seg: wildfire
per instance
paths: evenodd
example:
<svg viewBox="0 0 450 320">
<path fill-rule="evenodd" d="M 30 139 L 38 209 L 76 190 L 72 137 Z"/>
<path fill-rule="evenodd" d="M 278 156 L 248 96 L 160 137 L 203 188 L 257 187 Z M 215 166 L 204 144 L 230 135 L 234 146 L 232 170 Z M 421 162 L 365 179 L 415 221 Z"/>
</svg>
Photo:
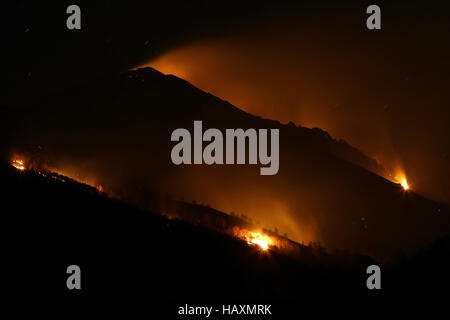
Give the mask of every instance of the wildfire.
<svg viewBox="0 0 450 320">
<path fill-rule="evenodd" d="M 259 246 L 264 251 L 268 249 L 270 244 L 271 244 L 271 240 L 270 237 L 267 236 L 260 233 L 254 232 L 248 232 L 247 238 L 247 242 L 250 244 L 255 244 Z"/>
<path fill-rule="evenodd" d="M 407 180 L 405 171 L 402 169 L 398 169 L 394 179 L 392 180 L 396 183 L 400 184 L 404 191 L 406 191 L 410 189 L 410 185 L 409 185 Z"/>
<path fill-rule="evenodd" d="M 21 171 L 25 170 L 25 167 L 24 162 L 25 161 L 21 160 L 14 159 L 13 161 L 12 159 L 11 165 L 15 168 Z"/>
<path fill-rule="evenodd" d="M 259 245 L 263 250 L 267 250 L 268 248 L 268 243 L 266 241 L 259 239 L 255 238 L 253 239 L 252 239 L 250 243 L 253 243 Z"/>
<path fill-rule="evenodd" d="M 250 231 L 246 229 L 242 229 L 236 226 L 234 226 L 231 231 L 232 235 L 247 242 L 250 245 L 257 245 L 261 250 L 265 251 L 269 249 L 269 247 L 274 245 L 274 239 L 273 239 L 269 236 L 263 233 L 255 231 Z"/>
<path fill-rule="evenodd" d="M 409 188 L 409 186 L 407 182 L 406 178 L 404 178 L 400 181 L 402 182 L 400 183 L 404 190 L 408 190 Z"/>
</svg>

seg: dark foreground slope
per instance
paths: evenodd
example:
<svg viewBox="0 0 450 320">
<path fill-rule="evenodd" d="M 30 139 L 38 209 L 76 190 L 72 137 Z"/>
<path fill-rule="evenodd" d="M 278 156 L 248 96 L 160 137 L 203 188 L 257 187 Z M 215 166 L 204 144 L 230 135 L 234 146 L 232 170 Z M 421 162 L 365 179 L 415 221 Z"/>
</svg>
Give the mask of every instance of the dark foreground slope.
<svg viewBox="0 0 450 320">
<path fill-rule="evenodd" d="M 375 262 L 366 256 L 344 254 L 336 255 L 315 251 L 299 260 L 273 251 L 264 252 L 241 241 L 210 230 L 137 209 L 125 203 L 110 199 L 90 187 L 65 178 L 61 180 L 48 176 L 44 177 L 32 171 L 20 172 L 8 166 L 1 166 L 2 205 L 0 238 L 2 255 L 1 268 L 2 280 L 1 295 L 27 295 L 80 297 L 125 296 L 145 296 L 184 303 L 196 298 L 218 303 L 239 299 L 255 300 L 324 297 L 334 298 L 351 297 L 361 298 L 400 297 L 422 295 L 444 297 L 450 277 L 446 271 L 449 266 L 449 241 L 444 238 L 434 243 L 430 248 L 411 260 L 401 255 L 388 264 L 383 266 L 382 290 L 375 292 L 366 289 L 366 267 Z M 73 264 L 80 265 L 82 272 L 82 291 L 73 292 L 66 289 L 66 267 Z"/>
<path fill-rule="evenodd" d="M 1 268 L 3 277 L 1 291 L 2 295 L 80 295 L 88 297 L 142 295 L 163 298 L 244 298 L 314 296 L 318 295 L 337 296 L 343 288 L 346 293 L 353 295 L 364 291 L 363 267 L 371 263 L 371 258 L 361 256 L 335 257 L 325 254 L 313 255 L 301 262 L 275 252 L 264 252 L 239 240 L 196 226 L 137 209 L 125 203 L 110 199 L 90 187 L 65 178 L 64 182 L 51 176 L 44 177 L 33 171 L 20 172 L 8 166 L 1 166 L 2 197 L 1 232 L 2 263 Z M 82 272 L 82 289 L 80 293 L 69 292 L 66 288 L 66 268 L 73 264 L 80 265 Z"/>
</svg>

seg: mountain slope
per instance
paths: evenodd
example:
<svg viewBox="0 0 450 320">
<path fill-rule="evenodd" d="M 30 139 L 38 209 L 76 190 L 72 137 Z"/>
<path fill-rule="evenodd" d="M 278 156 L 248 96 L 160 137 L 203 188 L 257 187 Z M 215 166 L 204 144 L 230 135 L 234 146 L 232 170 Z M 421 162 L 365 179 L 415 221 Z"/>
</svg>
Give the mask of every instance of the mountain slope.
<svg viewBox="0 0 450 320">
<path fill-rule="evenodd" d="M 62 92 L 32 106 L 23 106 L 20 112 L 11 114 L 11 125 L 18 134 L 14 135 L 11 143 L 16 147 L 40 146 L 51 164 L 70 176 L 79 176 L 120 194 L 122 198 L 144 207 L 152 205 L 146 200 L 149 192 L 169 193 L 173 196 L 204 203 L 223 211 L 247 215 L 268 228 L 277 229 L 299 242 L 320 242 L 326 247 L 344 249 L 386 257 L 398 248 L 411 252 L 422 247 L 437 236 L 448 233 L 450 222 L 448 210 L 441 205 L 423 198 L 410 191 L 404 192 L 401 186 L 390 182 L 364 168 L 377 172 L 382 169 L 355 149 L 332 139 L 323 131 L 281 124 L 275 121 L 263 119 L 246 113 L 228 103 L 198 89 L 181 79 L 164 75 L 153 69 L 147 68 L 107 77 L 98 83 Z M 193 120 L 202 120 L 204 129 L 209 128 L 280 128 L 280 170 L 276 176 L 259 176 L 259 166 L 244 165 L 224 166 L 174 166 L 169 157 L 174 144 L 170 140 L 171 132 L 179 127 L 193 131 Z"/>
<path fill-rule="evenodd" d="M 201 297 L 205 298 L 286 297 L 329 295 L 333 297 L 342 282 L 347 280 L 351 287 L 345 293 L 349 295 L 364 294 L 359 286 L 361 269 L 373 261 L 367 256 L 345 256 L 339 257 L 315 251 L 299 260 L 275 251 L 263 251 L 242 241 L 202 227 L 175 220 L 171 220 L 154 213 L 138 209 L 123 202 L 110 199 L 93 188 L 76 182 L 62 176 L 57 179 L 51 175 L 28 171 L 21 172 L 1 164 L 0 172 L 4 206 L 11 208 L 10 212 L 3 211 L 0 237 L 2 245 L 2 263 L 0 269 L 4 277 L 0 295 L 80 296 L 85 297 L 112 296 L 146 296 L 175 299 Z M 66 290 L 66 268 L 73 264 L 80 266 L 82 273 L 82 291 L 76 292 Z"/>
<path fill-rule="evenodd" d="M 86 298 L 109 297 L 152 297 L 152 313 L 158 311 L 167 314 L 174 306 L 169 301 L 184 305 L 188 300 L 199 299 L 213 303 L 243 302 L 248 303 L 257 300 L 271 303 L 302 298 L 381 298 L 426 296 L 431 297 L 444 297 L 450 281 L 447 270 L 450 265 L 450 238 L 439 239 L 410 259 L 399 253 L 386 264 L 381 264 L 366 256 L 349 254 L 344 252 L 331 254 L 305 247 L 303 256 L 296 258 L 275 249 L 263 251 L 240 240 L 212 230 L 178 220 L 170 220 L 162 216 L 107 197 L 93 188 L 65 177 L 35 171 L 19 171 L 8 165 L 0 164 L 3 207 L 12 209 L 2 211 L 0 239 L 2 250 L 2 262 L 0 267 L 3 277 L 0 295 Z M 379 264 L 382 270 L 382 291 L 366 290 L 366 268 L 372 264 Z M 66 290 L 67 267 L 74 264 L 81 268 L 81 291 Z M 204 215 L 214 215 L 210 209 Z M 186 203 L 182 206 L 194 207 Z"/>
</svg>

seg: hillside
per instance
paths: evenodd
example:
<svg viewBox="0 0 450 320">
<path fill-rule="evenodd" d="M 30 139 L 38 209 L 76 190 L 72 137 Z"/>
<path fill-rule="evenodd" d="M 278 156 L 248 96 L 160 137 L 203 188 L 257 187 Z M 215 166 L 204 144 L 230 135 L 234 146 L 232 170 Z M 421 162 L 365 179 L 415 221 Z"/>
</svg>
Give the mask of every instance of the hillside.
<svg viewBox="0 0 450 320">
<path fill-rule="evenodd" d="M 109 296 L 133 296 L 140 295 L 171 298 L 218 297 L 281 297 L 336 295 L 335 288 L 344 281 L 351 283 L 347 295 L 359 293 L 360 269 L 373 260 L 363 256 L 347 256 L 339 257 L 306 248 L 310 253 L 299 260 L 273 250 L 263 251 L 240 240 L 203 227 L 177 220 L 170 220 L 158 214 L 138 209 L 123 202 L 109 198 L 95 189 L 65 177 L 28 171 L 21 172 L 7 165 L 1 165 L 1 181 L 3 192 L 3 205 L 11 210 L 2 210 L 2 259 L 1 270 L 4 277 L 1 294 L 32 295 L 52 296 L 57 295 L 78 295 L 65 289 L 66 267 L 72 264 L 80 265 L 83 275 L 83 289 L 80 294 L 86 297 Z"/>
<path fill-rule="evenodd" d="M 22 106 L 9 114 L 10 145 L 19 150 L 39 149 L 51 166 L 58 168 L 61 173 L 97 184 L 117 193 L 121 198 L 142 208 L 163 210 L 147 199 L 149 193 L 169 194 L 175 198 L 207 204 L 221 211 L 246 215 L 266 228 L 275 229 L 298 242 L 317 242 L 330 249 L 348 250 L 386 258 L 399 248 L 409 253 L 415 252 L 440 235 L 446 235 L 450 229 L 449 210 L 442 205 L 419 196 L 412 190 L 404 191 L 399 184 L 390 182 L 374 173 L 383 171 L 375 162 L 344 142 L 335 141 L 326 132 L 260 118 L 244 112 L 229 103 L 202 91 L 183 80 L 169 75 L 164 75 L 153 69 L 146 68 L 106 77 L 94 83 L 58 93 L 34 104 Z M 259 176 L 259 166 L 242 165 L 236 166 L 174 166 L 169 158 L 173 144 L 170 140 L 171 132 L 177 128 L 192 130 L 193 120 L 202 120 L 205 128 L 278 128 L 280 132 L 280 170 L 276 176 Z"/>
<path fill-rule="evenodd" d="M 376 262 L 371 257 L 340 252 L 331 254 L 321 249 L 303 248 L 303 255 L 295 257 L 273 248 L 264 251 L 241 240 L 199 225 L 165 217 L 110 198 L 95 189 L 66 177 L 30 171 L 19 171 L 8 165 L 1 165 L 0 172 L 4 208 L 11 208 L 2 212 L 2 229 L 0 234 L 2 246 L 2 262 L 0 270 L 4 276 L 0 295 L 38 295 L 44 297 L 95 297 L 142 296 L 154 298 L 153 303 L 165 299 L 184 302 L 188 299 L 202 298 L 214 302 L 258 298 L 262 301 L 288 301 L 295 298 L 377 298 L 426 296 L 441 297 L 446 292 L 450 279 L 446 271 L 450 265 L 450 238 L 439 239 L 411 259 L 399 253 L 386 264 L 381 264 L 383 272 L 382 291 L 368 291 L 365 286 L 365 269 Z M 67 290 L 65 286 L 67 265 L 78 264 L 82 271 L 82 290 L 77 292 Z M 225 214 L 208 209 L 205 215 Z M 193 207 L 179 202 L 178 206 Z"/>
</svg>

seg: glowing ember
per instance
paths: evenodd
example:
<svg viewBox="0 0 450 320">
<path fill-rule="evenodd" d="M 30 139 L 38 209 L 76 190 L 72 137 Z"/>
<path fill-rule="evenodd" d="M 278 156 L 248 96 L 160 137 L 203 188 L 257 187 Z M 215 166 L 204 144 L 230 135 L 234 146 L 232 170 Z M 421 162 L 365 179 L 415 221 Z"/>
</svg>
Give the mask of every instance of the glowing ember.
<svg viewBox="0 0 450 320">
<path fill-rule="evenodd" d="M 264 251 L 268 249 L 271 242 L 270 238 L 269 237 L 259 233 L 253 232 L 249 232 L 247 238 L 247 242 L 250 244 L 255 244 L 259 246 Z"/>
<path fill-rule="evenodd" d="M 24 161 L 22 160 L 18 160 L 16 159 L 11 162 L 11 165 L 17 169 L 22 171 L 25 170 Z"/>
<path fill-rule="evenodd" d="M 404 177 L 401 181 L 401 186 L 402 186 L 404 190 L 408 190 L 409 188 L 409 186 L 406 179 Z"/>
</svg>

